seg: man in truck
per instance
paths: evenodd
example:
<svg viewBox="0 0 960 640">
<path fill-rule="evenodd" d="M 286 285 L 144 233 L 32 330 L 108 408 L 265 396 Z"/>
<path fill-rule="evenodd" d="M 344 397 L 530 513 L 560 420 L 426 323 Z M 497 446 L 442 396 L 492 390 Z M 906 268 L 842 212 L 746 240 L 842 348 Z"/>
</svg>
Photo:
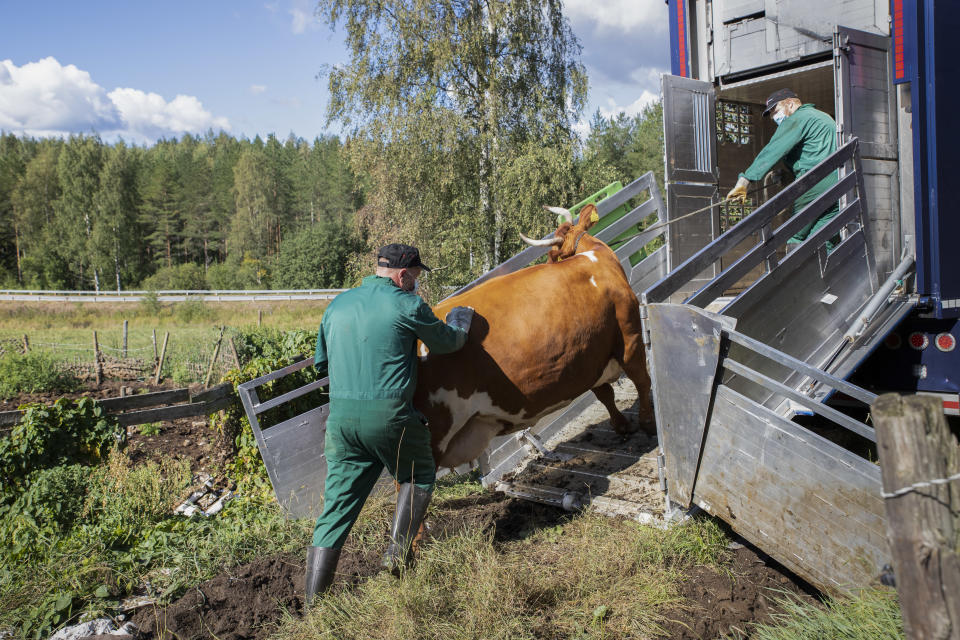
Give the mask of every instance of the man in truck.
<svg viewBox="0 0 960 640">
<path fill-rule="evenodd" d="M 431 435 L 422 415 L 411 405 L 417 381 L 417 341 L 421 340 L 432 353 L 440 354 L 455 351 L 465 345 L 474 311 L 468 307 L 456 307 L 447 314 L 446 324 L 437 318 L 428 304 L 415 293 L 421 271 L 430 269 L 421 262 L 417 247 L 392 243 L 378 250 L 376 273 L 363 279 L 361 286 L 338 295 L 324 313 L 316 341 L 315 367 L 329 376 L 330 413 L 326 423 L 325 454 L 327 461 L 323 511 L 315 523 L 312 545 L 308 548 L 305 581 L 306 603 L 309 607 L 316 595 L 327 590 L 332 583 L 342 547 L 368 495 L 385 467 L 398 485 L 398 501 L 384 566 L 397 575 L 407 562 L 412 542 L 423 520 L 432 493 L 436 468 L 431 449 Z"/>
<path fill-rule="evenodd" d="M 768 96 L 764 117 L 771 113 L 777 127 L 775 134 L 747 169 L 741 173 L 735 186 L 726 196 L 731 201 L 746 202 L 748 186 L 754 181 L 760 181 L 782 158 L 797 179 L 836 151 L 837 145 L 836 123 L 831 116 L 815 108 L 813 104 L 802 104 L 797 95 L 790 89 L 781 89 Z M 813 233 L 829 222 L 840 211 L 836 202 L 821 215 L 804 227 L 788 240 L 787 246 L 788 252 L 796 247 Z M 794 213 L 798 212 L 838 181 L 837 173 L 833 172 L 795 200 Z M 825 243 L 829 252 L 839 239 L 835 236 Z"/>
</svg>

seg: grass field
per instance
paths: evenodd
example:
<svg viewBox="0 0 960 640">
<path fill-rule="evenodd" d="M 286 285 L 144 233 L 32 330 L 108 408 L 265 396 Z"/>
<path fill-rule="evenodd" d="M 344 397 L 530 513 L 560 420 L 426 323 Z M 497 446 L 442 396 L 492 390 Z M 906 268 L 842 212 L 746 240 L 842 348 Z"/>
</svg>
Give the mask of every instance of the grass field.
<svg viewBox="0 0 960 640">
<path fill-rule="evenodd" d="M 154 331 L 159 352 L 166 332 L 170 333 L 163 372 L 164 376 L 184 384 L 202 380 L 211 359 L 220 327 L 233 329 L 257 327 L 261 320 L 263 327 L 281 330 L 298 329 L 314 333 L 329 301 L 219 302 L 188 301 L 176 303 L 149 301 L 138 303 L 0 303 L 0 346 L 13 351 L 21 351 L 24 334 L 28 337 L 30 348 L 51 354 L 57 361 L 70 364 L 93 362 L 93 331 L 97 331 L 100 348 L 106 359 L 121 358 L 123 322 L 128 321 L 127 357 L 140 359 L 149 364 L 154 362 Z M 232 356 L 224 344 L 216 373 L 222 373 L 230 363 Z"/>
</svg>

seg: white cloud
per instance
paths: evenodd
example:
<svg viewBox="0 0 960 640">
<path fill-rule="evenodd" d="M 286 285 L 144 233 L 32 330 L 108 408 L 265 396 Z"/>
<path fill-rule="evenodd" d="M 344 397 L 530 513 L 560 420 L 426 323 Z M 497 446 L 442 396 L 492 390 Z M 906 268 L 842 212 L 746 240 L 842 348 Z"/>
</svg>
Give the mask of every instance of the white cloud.
<svg viewBox="0 0 960 640">
<path fill-rule="evenodd" d="M 631 103 L 625 106 L 618 105 L 613 98 L 608 98 L 606 107 L 602 106 L 598 106 L 601 115 L 607 118 L 614 116 L 620 113 L 624 113 L 628 116 L 634 116 L 640 113 L 645 107 L 654 102 L 659 101 L 659 95 L 645 89 L 639 97 Z"/>
<path fill-rule="evenodd" d="M 264 93 L 267 89 L 266 85 L 262 85 L 252 84 L 249 88 L 250 93 L 255 94 L 259 94 Z"/>
<path fill-rule="evenodd" d="M 309 15 L 305 10 L 298 8 L 292 8 L 289 12 L 292 16 L 292 20 L 291 29 L 294 34 L 301 34 L 305 32 L 310 19 Z"/>
<path fill-rule="evenodd" d="M 649 29 L 664 30 L 668 27 L 666 9 L 663 0 L 567 0 L 564 4 L 565 12 L 573 23 L 591 23 L 607 29 L 619 31 L 632 31 L 642 27 Z"/>
<path fill-rule="evenodd" d="M 62 66 L 53 56 L 17 67 L 11 60 L 0 61 L 0 129 L 16 133 L 43 137 L 96 132 L 107 137 L 120 136 L 138 142 L 151 142 L 162 136 L 177 135 L 187 132 L 200 133 L 210 128 L 230 129 L 227 118 L 213 116 L 195 96 L 179 95 L 169 102 L 158 94 L 130 88 L 118 88 L 109 92 L 93 81 L 89 73 L 71 65 Z"/>
</svg>

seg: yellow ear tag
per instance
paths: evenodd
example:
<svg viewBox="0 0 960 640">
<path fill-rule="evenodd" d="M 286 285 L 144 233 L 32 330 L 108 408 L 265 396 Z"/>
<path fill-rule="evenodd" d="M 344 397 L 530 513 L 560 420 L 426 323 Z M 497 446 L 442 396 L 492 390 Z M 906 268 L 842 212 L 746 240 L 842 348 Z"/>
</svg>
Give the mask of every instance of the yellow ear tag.
<svg viewBox="0 0 960 640">
<path fill-rule="evenodd" d="M 599 216 L 598 214 L 595 210 L 591 215 L 589 220 L 593 223 L 595 223 L 599 221 Z"/>
</svg>

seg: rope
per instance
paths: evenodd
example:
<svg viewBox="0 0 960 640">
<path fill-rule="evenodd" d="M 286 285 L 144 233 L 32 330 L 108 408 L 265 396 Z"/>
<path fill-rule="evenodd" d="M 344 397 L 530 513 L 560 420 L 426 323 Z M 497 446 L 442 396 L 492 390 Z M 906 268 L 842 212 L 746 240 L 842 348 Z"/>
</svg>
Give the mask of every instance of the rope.
<svg viewBox="0 0 960 640">
<path fill-rule="evenodd" d="M 923 482 L 918 482 L 889 493 L 881 491 L 882 498 L 894 498 L 924 488 L 946 484 L 956 480 L 960 480 L 960 472 L 945 478 L 941 478 Z"/>
</svg>

